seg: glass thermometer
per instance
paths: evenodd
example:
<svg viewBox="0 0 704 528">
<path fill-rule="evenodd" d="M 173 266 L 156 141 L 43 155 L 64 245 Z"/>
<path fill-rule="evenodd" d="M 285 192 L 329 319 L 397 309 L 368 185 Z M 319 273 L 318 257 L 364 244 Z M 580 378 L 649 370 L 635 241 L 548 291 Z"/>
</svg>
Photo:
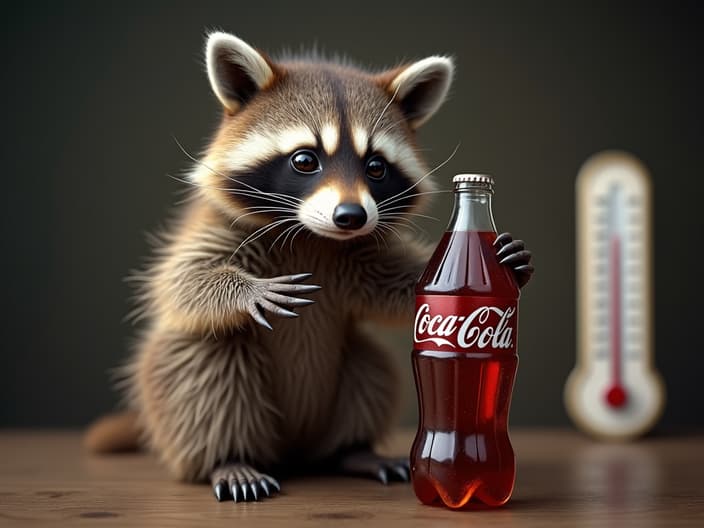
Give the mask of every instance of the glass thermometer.
<svg viewBox="0 0 704 528">
<path fill-rule="evenodd" d="M 608 151 L 592 156 L 582 167 L 576 181 L 577 227 L 577 364 L 568 379 L 565 389 L 565 400 L 568 413 L 578 427 L 596 436 L 614 438 L 629 438 L 642 434 L 653 426 L 662 412 L 665 397 L 664 386 L 654 366 L 651 234 L 651 187 L 648 173 L 640 161 L 627 153 Z"/>
</svg>

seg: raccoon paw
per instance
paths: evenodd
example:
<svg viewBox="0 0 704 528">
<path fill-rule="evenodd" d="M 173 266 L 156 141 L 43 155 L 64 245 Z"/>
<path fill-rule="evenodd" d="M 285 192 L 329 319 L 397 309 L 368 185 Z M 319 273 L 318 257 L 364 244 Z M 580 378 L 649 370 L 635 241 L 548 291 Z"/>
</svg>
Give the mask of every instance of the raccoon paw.
<svg viewBox="0 0 704 528">
<path fill-rule="evenodd" d="M 230 463 L 219 466 L 211 474 L 211 482 L 216 499 L 220 502 L 229 499 L 239 502 L 259 501 L 260 498 L 269 497 L 281 491 L 281 487 L 277 480 L 270 476 L 260 472 L 243 463 Z"/>
<path fill-rule="evenodd" d="M 368 477 L 377 480 L 383 484 L 387 484 L 391 481 L 410 482 L 410 467 L 408 458 L 394 458 L 378 455 L 370 450 L 366 449 L 342 454 L 339 460 L 339 468 L 342 473 L 347 474 Z"/>
<path fill-rule="evenodd" d="M 501 264 L 509 265 L 513 271 L 519 287 L 523 287 L 530 279 L 534 271 L 534 267 L 530 263 L 532 256 L 531 252 L 525 249 L 525 243 L 521 240 L 513 240 L 511 233 L 502 233 L 495 239 L 494 246 L 498 248 L 497 253 Z"/>
<path fill-rule="evenodd" d="M 305 284 L 297 284 L 313 275 L 310 272 L 264 279 L 257 279 L 255 283 L 255 294 L 247 305 L 247 311 L 258 324 L 272 330 L 271 326 L 261 312 L 265 311 L 284 317 L 298 317 L 298 314 L 284 307 L 301 307 L 313 304 L 313 300 L 291 296 L 288 294 L 302 294 L 311 293 L 320 289 L 319 285 Z"/>
</svg>

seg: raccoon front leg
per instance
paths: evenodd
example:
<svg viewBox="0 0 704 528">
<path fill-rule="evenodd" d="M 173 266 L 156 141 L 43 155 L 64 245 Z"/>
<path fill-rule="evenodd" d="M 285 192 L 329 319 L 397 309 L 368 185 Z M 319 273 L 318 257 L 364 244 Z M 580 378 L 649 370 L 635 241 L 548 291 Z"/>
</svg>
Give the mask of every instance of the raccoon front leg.
<svg viewBox="0 0 704 528">
<path fill-rule="evenodd" d="M 534 267 L 530 263 L 532 256 L 531 252 L 525 249 L 525 243 L 521 240 L 514 240 L 511 234 L 504 232 L 498 236 L 494 242 L 494 246 L 498 248 L 497 255 L 501 264 L 505 264 L 511 267 L 519 287 L 523 287 L 530 279 L 534 271 Z"/>
<path fill-rule="evenodd" d="M 410 472 L 407 458 L 390 458 L 375 454 L 371 447 L 382 438 L 393 424 L 399 402 L 400 375 L 389 351 L 359 330 L 351 328 L 346 335 L 338 390 L 331 420 L 326 433 L 319 446 L 319 453 L 332 460 L 334 470 L 347 474 L 374 478 L 385 484 L 392 480 L 408 481 Z"/>
<path fill-rule="evenodd" d="M 272 385 L 270 355 L 260 346 L 255 330 L 218 338 L 199 338 L 183 333 L 155 331 L 145 337 L 130 368 L 131 394 L 140 413 L 141 426 L 149 445 L 174 476 L 185 481 L 202 481 L 210 478 L 217 492 L 223 493 L 218 484 L 232 472 L 234 480 L 239 482 L 240 474 L 267 479 L 275 488 L 278 483 L 255 468 L 268 466 L 278 462 L 281 449 L 279 434 L 281 417 L 271 393 Z"/>
<path fill-rule="evenodd" d="M 314 300 L 299 298 L 294 295 L 306 294 L 318 290 L 320 286 L 299 283 L 310 277 L 310 272 L 269 278 L 260 278 L 232 263 L 220 259 L 194 260 L 175 259 L 167 262 L 156 272 L 155 287 L 152 293 L 155 312 L 161 315 L 160 319 L 173 327 L 203 334 L 244 327 L 252 319 L 266 328 L 272 329 L 262 311 L 285 317 L 296 317 L 299 315 L 287 308 L 311 305 Z"/>
<path fill-rule="evenodd" d="M 396 243 L 384 251 L 376 251 L 376 248 L 368 248 L 358 251 L 351 256 L 349 272 L 351 279 L 347 282 L 355 287 L 347 294 L 354 315 L 361 319 L 368 319 L 383 323 L 405 323 L 412 320 L 415 296 L 415 287 L 432 254 L 431 248 L 411 240 Z"/>
</svg>

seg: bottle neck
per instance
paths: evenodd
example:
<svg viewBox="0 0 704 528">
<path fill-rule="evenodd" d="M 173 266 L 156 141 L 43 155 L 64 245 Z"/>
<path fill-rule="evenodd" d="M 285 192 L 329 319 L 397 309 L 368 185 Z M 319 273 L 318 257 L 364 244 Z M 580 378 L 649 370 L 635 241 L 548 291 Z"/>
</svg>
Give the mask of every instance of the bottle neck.
<svg viewBox="0 0 704 528">
<path fill-rule="evenodd" d="M 455 185 L 454 193 L 455 197 L 452 215 L 448 227 L 447 231 L 481 231 L 496 232 L 492 211 L 492 200 L 493 190 L 489 184 L 473 182 L 462 182 Z"/>
</svg>

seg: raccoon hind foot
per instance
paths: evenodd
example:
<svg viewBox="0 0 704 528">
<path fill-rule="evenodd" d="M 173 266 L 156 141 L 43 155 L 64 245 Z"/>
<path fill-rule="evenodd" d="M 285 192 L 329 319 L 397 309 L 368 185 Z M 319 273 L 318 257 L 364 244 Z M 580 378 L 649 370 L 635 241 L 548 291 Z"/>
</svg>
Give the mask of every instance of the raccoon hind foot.
<svg viewBox="0 0 704 528">
<path fill-rule="evenodd" d="M 227 463 L 216 468 L 211 474 L 211 482 L 216 499 L 220 502 L 231 498 L 235 502 L 243 502 L 258 501 L 262 498 L 272 496 L 281 490 L 279 482 L 271 476 L 258 471 L 247 464 L 241 463 Z"/>
<path fill-rule="evenodd" d="M 339 458 L 339 470 L 344 474 L 367 477 L 377 480 L 386 486 L 391 481 L 410 482 L 410 467 L 408 458 L 402 458 L 387 457 L 376 454 L 370 449 L 361 449 L 341 454 Z"/>
</svg>

